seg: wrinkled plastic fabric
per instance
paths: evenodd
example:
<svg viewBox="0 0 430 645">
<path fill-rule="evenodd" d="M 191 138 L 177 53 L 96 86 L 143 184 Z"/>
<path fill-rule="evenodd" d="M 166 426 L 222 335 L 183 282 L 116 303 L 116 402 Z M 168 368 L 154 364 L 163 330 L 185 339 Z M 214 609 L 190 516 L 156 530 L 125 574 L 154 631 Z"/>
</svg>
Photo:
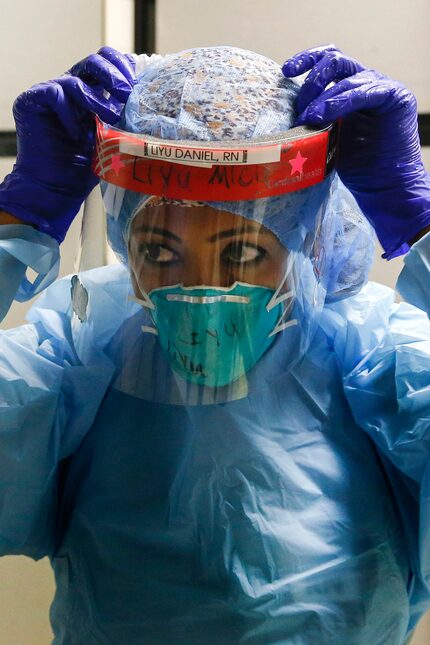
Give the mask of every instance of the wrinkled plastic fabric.
<svg viewBox="0 0 430 645">
<path fill-rule="evenodd" d="M 319 330 L 303 360 L 285 374 L 278 341 L 259 363 L 259 375 L 246 397 L 221 404 L 185 406 L 146 401 L 117 387 L 128 375 L 119 343 L 124 325 L 145 352 L 138 318 L 123 321 L 113 304 L 130 291 L 128 272 L 120 266 L 95 269 L 84 276 L 90 302 L 104 303 L 93 317 L 94 344 L 84 361 L 77 359 L 72 330 L 69 278 L 57 282 L 41 296 L 29 316 L 29 326 L 1 333 L 1 485 L 0 544 L 2 553 L 23 553 L 35 558 L 50 555 L 58 587 L 51 613 L 56 643 L 202 643 L 365 643 L 402 645 L 429 603 L 430 575 L 426 545 L 429 541 L 428 498 L 428 388 L 430 328 L 426 314 L 408 304 L 394 304 L 390 289 L 369 283 L 358 295 L 325 307 Z M 407 267 L 402 276 L 402 296 L 427 302 L 429 235 L 413 247 L 412 274 Z"/>
</svg>

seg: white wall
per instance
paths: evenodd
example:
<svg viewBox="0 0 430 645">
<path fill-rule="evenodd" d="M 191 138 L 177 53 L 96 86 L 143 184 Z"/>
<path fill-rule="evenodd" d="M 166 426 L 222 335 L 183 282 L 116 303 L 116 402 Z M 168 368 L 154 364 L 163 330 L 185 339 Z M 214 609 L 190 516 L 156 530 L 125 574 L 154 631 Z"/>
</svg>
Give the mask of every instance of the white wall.
<svg viewBox="0 0 430 645">
<path fill-rule="evenodd" d="M 176 52 L 189 47 L 228 44 L 253 50 L 281 62 L 291 55 L 308 47 L 332 42 L 349 54 L 393 77 L 406 81 L 416 94 L 422 111 L 430 111 L 430 40 L 428 36 L 430 9 L 428 0 L 388 0 L 377 2 L 373 0 L 308 0 L 304 2 L 290 0 L 157 0 L 156 29 L 156 43 L 158 53 Z"/>
<path fill-rule="evenodd" d="M 11 111 L 12 102 L 19 93 L 34 83 L 57 76 L 68 69 L 86 54 L 101 47 L 104 24 L 104 9 L 103 0 L 37 0 L 33 2 L 22 0 L 1 0 L 0 42 L 2 86 L 0 97 L 0 130 L 10 129 L 14 127 Z"/>
</svg>

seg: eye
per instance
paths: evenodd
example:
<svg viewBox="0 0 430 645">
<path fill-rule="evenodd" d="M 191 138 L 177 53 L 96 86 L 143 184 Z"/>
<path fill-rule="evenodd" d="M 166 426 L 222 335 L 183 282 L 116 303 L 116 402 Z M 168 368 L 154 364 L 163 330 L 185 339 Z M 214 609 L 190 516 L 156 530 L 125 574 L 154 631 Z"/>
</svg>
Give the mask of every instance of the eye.
<svg viewBox="0 0 430 645">
<path fill-rule="evenodd" d="M 235 242 L 226 246 L 221 255 L 223 261 L 230 263 L 242 264 L 260 261 L 266 254 L 265 250 L 259 247 L 242 242 Z"/>
<path fill-rule="evenodd" d="M 144 260 L 146 262 L 156 264 L 170 264 L 178 259 L 177 253 L 172 250 L 168 247 L 164 245 L 155 243 L 144 243 L 139 248 L 139 252 L 143 254 Z"/>
</svg>

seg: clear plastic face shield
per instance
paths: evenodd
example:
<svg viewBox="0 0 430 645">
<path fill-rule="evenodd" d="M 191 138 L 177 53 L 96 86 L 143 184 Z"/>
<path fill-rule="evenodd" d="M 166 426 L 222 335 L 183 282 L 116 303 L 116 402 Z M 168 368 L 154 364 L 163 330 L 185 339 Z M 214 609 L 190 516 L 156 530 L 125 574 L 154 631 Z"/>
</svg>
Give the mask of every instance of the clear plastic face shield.
<svg viewBox="0 0 430 645">
<path fill-rule="evenodd" d="M 252 389 L 275 378 L 300 358 L 310 341 L 316 315 L 321 311 L 326 293 L 324 278 L 325 249 L 321 244 L 321 228 L 329 228 L 324 219 L 331 190 L 336 138 L 336 126 L 318 131 L 300 127 L 267 139 L 221 142 L 171 141 L 124 132 L 97 122 L 97 152 L 93 169 L 102 181 L 102 192 L 107 213 L 109 240 L 126 270 L 112 268 L 99 295 L 84 272 L 79 275 L 78 293 L 88 292 L 85 322 L 77 315 L 75 322 L 76 345 L 88 354 L 88 346 L 97 354 L 109 333 L 108 358 L 115 371 L 115 388 L 147 400 L 178 404 L 207 404 L 242 398 Z"/>
</svg>

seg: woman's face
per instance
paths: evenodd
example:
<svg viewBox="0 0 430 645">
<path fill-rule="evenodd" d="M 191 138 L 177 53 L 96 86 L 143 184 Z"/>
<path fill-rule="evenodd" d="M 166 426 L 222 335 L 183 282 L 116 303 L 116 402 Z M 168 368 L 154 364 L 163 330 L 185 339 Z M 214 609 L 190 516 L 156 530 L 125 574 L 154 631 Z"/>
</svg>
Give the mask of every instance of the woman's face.
<svg viewBox="0 0 430 645">
<path fill-rule="evenodd" d="M 134 289 L 137 296 L 141 297 L 142 287 L 147 293 L 156 288 L 172 285 L 229 287 L 237 281 L 264 286 L 274 289 L 278 287 L 285 273 L 288 254 L 275 235 L 263 226 L 239 216 L 207 206 L 193 206 L 164 203 L 143 208 L 135 217 L 131 226 L 129 246 L 129 261 Z"/>
</svg>

